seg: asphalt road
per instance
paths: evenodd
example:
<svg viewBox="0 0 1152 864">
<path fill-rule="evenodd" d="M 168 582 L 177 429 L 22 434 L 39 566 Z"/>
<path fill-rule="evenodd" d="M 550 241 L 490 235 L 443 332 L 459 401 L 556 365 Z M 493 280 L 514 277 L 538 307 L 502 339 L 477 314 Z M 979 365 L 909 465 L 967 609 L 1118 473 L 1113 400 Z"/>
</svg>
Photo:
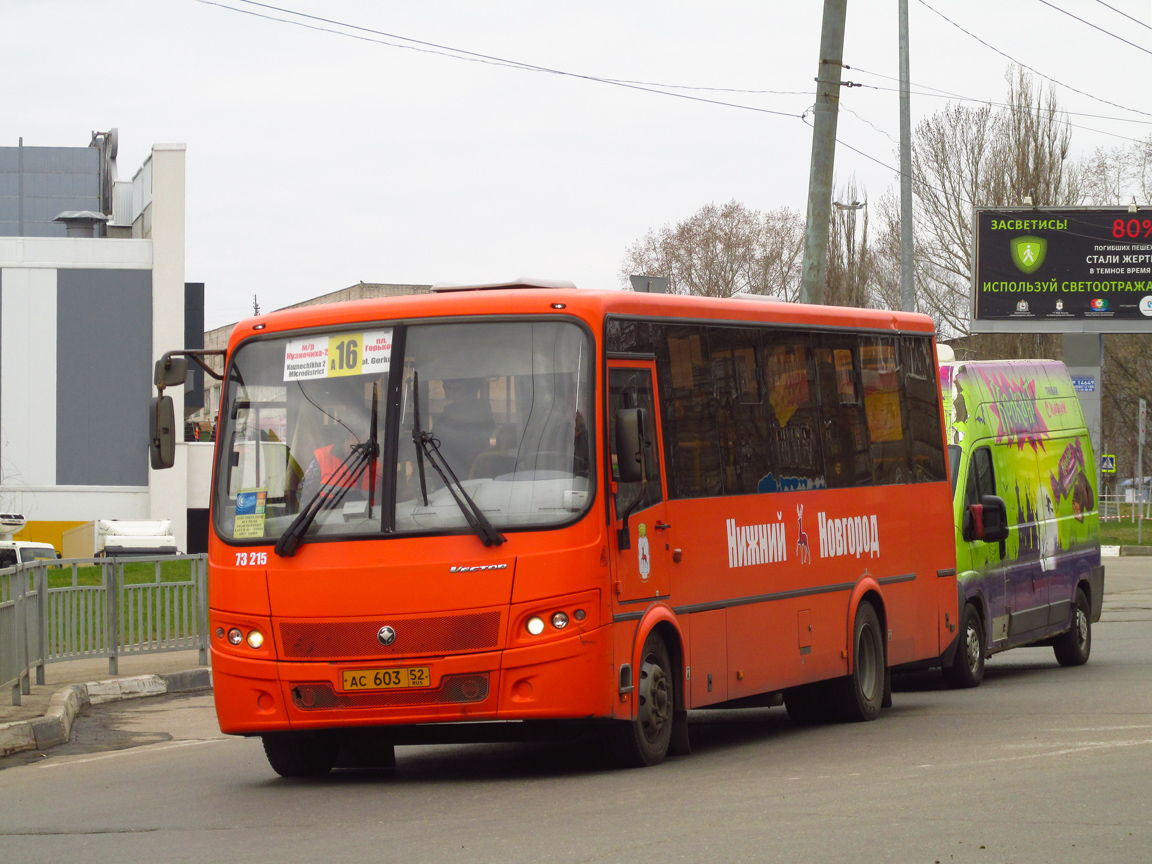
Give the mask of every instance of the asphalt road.
<svg viewBox="0 0 1152 864">
<path fill-rule="evenodd" d="M 990 659 L 984 684 L 976 691 L 945 690 L 934 673 L 898 680 L 894 706 L 873 723 L 803 728 L 792 726 L 782 708 L 693 714 L 691 731 L 693 754 L 653 769 L 616 771 L 594 743 L 398 747 L 396 773 L 340 772 L 316 781 L 282 781 L 267 766 L 259 741 L 219 736 L 209 696 L 143 700 L 91 709 L 77 721 L 72 742 L 43 756 L 23 754 L 0 762 L 0 861 L 116 861 L 453 861 L 608 862 L 623 861 L 974 862 L 978 863 L 1152 861 L 1152 559 L 1109 559 L 1104 617 L 1094 629 L 1093 657 L 1084 668 L 1061 669 L 1048 648 L 1022 649 Z"/>
</svg>

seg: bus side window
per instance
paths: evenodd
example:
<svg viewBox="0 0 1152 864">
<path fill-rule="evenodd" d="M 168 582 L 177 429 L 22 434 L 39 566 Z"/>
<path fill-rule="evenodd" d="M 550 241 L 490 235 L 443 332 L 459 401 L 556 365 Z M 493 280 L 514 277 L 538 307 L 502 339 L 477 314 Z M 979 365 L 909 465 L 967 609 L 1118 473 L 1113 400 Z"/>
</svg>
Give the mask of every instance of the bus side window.
<svg viewBox="0 0 1152 864">
<path fill-rule="evenodd" d="M 863 401 L 861 397 L 859 356 L 857 340 L 851 337 L 825 335 L 818 338 L 816 351 L 821 407 L 821 416 L 827 486 L 834 488 L 871 485 L 872 466 Z"/>
<path fill-rule="evenodd" d="M 861 359 L 864 400 L 873 464 L 873 482 L 877 485 L 898 484 L 912 481 L 909 440 L 905 432 L 907 428 L 903 377 L 898 362 L 896 340 L 890 337 L 863 336 L 861 340 Z"/>
<path fill-rule="evenodd" d="M 937 367 L 933 364 L 931 340 L 927 337 L 902 337 L 904 392 L 911 435 L 913 473 L 915 482 L 932 482 L 945 480 L 948 478 L 941 432 Z"/>
<path fill-rule="evenodd" d="M 650 425 L 647 429 L 645 455 L 645 472 L 650 482 L 618 483 L 617 496 L 617 510 L 622 513 L 642 494 L 643 498 L 637 505 L 638 511 L 663 501 L 658 450 L 655 431 L 656 419 L 651 376 L 649 370 L 630 368 L 614 368 L 609 370 L 609 452 L 613 479 L 617 478 L 619 473 L 616 451 L 615 434 L 615 413 L 622 408 L 639 408 L 645 411 Z"/>
</svg>

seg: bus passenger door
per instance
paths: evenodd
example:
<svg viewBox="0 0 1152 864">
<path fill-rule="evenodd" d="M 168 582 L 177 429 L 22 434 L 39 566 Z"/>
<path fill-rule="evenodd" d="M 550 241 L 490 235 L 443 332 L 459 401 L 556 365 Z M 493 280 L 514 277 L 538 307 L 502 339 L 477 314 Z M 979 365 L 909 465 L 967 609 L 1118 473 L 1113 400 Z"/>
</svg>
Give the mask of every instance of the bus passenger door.
<svg viewBox="0 0 1152 864">
<path fill-rule="evenodd" d="M 666 506 L 661 468 L 658 406 L 654 387 L 655 373 L 654 363 L 647 361 L 613 361 L 608 370 L 609 398 L 608 414 L 609 428 L 608 450 L 611 470 L 614 565 L 614 592 L 618 603 L 639 603 L 670 596 L 671 527 L 666 520 Z M 639 482 L 619 482 L 616 430 L 616 419 L 619 409 L 640 409 L 643 419 L 644 480 Z"/>
</svg>

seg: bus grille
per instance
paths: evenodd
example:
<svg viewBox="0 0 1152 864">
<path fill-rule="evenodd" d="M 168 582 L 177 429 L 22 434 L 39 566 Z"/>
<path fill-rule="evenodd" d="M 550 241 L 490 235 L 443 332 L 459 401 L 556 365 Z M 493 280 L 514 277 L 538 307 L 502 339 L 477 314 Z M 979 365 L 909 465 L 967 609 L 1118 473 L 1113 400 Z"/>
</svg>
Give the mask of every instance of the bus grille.
<svg viewBox="0 0 1152 864">
<path fill-rule="evenodd" d="M 490 650 L 499 647 L 501 612 L 490 612 L 407 619 L 381 619 L 372 621 L 319 623 L 315 622 L 284 622 L 279 625 L 282 652 L 285 658 L 317 660 L 401 656 L 425 654 L 447 654 L 468 651 Z M 394 643 L 384 646 L 377 638 L 378 631 L 385 625 L 393 627 L 396 635 Z"/>
<path fill-rule="evenodd" d="M 397 690 L 347 693 L 335 691 L 329 682 L 293 683 L 291 692 L 294 705 L 301 710 L 315 710 L 345 708 L 401 707 L 433 704 L 481 702 L 487 698 L 489 693 L 488 673 L 444 677 L 437 689 Z"/>
</svg>

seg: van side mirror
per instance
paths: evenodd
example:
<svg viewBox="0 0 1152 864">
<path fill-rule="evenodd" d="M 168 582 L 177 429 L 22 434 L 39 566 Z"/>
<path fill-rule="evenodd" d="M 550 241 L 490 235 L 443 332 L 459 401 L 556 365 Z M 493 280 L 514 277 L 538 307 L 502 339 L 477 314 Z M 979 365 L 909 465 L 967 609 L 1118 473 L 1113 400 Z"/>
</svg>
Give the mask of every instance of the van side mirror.
<svg viewBox="0 0 1152 864">
<path fill-rule="evenodd" d="M 149 419 L 149 448 L 151 467 L 158 470 L 172 467 L 174 463 L 176 434 L 173 399 L 167 395 L 150 398 Z"/>
<path fill-rule="evenodd" d="M 175 357 L 165 354 L 155 365 L 154 384 L 160 390 L 170 386 L 183 385 L 187 376 L 188 366 L 187 359 L 183 357 Z"/>
<path fill-rule="evenodd" d="M 617 410 L 615 418 L 615 430 L 618 477 L 618 482 L 640 482 L 646 479 L 646 458 L 645 447 L 647 420 L 647 411 L 641 408 L 626 408 Z"/>
<path fill-rule="evenodd" d="M 965 541 L 1000 542 L 1008 537 L 1009 531 L 1005 501 L 996 495 L 985 495 L 980 498 L 980 503 L 971 505 L 966 508 L 962 520 L 961 533 Z"/>
<path fill-rule="evenodd" d="M 993 495 L 985 495 L 980 497 L 983 508 L 983 539 L 987 542 L 1001 542 L 1007 539 L 1009 532 L 1006 504 L 1001 497 Z"/>
</svg>

